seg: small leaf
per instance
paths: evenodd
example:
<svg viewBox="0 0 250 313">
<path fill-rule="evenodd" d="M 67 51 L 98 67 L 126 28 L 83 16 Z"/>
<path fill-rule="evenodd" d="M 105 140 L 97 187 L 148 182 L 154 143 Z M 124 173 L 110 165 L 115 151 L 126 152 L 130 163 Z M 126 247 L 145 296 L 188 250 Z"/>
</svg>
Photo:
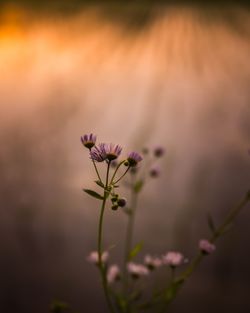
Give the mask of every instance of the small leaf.
<svg viewBox="0 0 250 313">
<path fill-rule="evenodd" d="M 216 228 L 212 217 L 210 213 L 207 214 L 207 219 L 208 225 L 210 229 L 212 232 L 213 234 L 215 232 Z"/>
<path fill-rule="evenodd" d="M 82 190 L 91 196 L 97 199 L 102 200 L 104 199 L 103 196 L 102 196 L 96 192 L 92 190 L 88 189 L 84 189 Z"/>
<path fill-rule="evenodd" d="M 144 181 L 142 180 L 138 180 L 135 184 L 133 188 L 134 188 L 134 192 L 137 193 L 139 193 L 141 190 L 144 184 Z"/>
<path fill-rule="evenodd" d="M 105 187 L 103 183 L 101 181 L 97 180 L 94 182 L 99 186 L 103 188 Z"/>
<path fill-rule="evenodd" d="M 140 243 L 136 244 L 134 248 L 130 251 L 128 258 L 129 262 L 130 261 L 142 250 L 143 244 L 141 241 Z"/>
</svg>

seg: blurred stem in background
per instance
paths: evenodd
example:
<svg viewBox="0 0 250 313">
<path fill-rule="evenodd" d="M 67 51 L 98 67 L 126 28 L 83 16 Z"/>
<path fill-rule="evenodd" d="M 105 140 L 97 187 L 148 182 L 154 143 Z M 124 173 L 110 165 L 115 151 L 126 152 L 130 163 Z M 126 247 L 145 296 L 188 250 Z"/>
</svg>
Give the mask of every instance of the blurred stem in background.
<svg viewBox="0 0 250 313">
<path fill-rule="evenodd" d="M 174 300 L 178 292 L 183 285 L 191 275 L 201 262 L 201 260 L 207 255 L 200 250 L 193 259 L 190 264 L 177 278 L 173 280 L 168 287 L 164 290 L 160 299 L 164 303 L 162 307 L 159 312 L 162 313 L 167 312 L 168 307 L 170 303 Z M 212 232 L 212 235 L 209 242 L 213 243 L 228 231 L 234 221 L 242 210 L 248 203 L 250 200 L 250 191 L 248 191 L 241 201 L 240 201 L 238 205 L 229 210 L 224 220 L 219 227 L 215 227 L 213 222 L 210 218 L 209 225 Z"/>
</svg>

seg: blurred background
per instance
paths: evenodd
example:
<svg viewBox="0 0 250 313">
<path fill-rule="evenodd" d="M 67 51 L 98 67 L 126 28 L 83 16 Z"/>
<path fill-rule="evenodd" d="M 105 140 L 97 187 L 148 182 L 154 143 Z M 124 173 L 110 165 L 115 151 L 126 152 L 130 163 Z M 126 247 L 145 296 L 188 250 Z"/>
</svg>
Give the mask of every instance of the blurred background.
<svg viewBox="0 0 250 313">
<path fill-rule="evenodd" d="M 250 186 L 250 158 L 247 151 L 250 147 L 250 10 L 246 4 L 222 2 L 216 5 L 203 1 L 188 3 L 177 1 L 105 1 L 101 2 L 79 1 L 1 1 L 0 18 L 0 171 L 1 175 L 0 264 L 0 313 L 46 313 L 53 298 L 69 302 L 76 312 L 96 313 L 106 312 L 103 294 L 96 268 L 85 261 L 89 251 L 96 249 L 98 212 L 97 203 L 82 192 L 82 188 L 95 188 L 93 181 L 95 177 L 87 152 L 80 143 L 80 135 L 94 131 L 100 141 L 119 143 L 123 148 L 124 155 L 132 149 L 139 150 L 146 146 L 163 145 L 168 153 L 158 162 L 162 169 L 160 177 L 148 183 L 139 201 L 135 242 L 144 241 L 144 251 L 137 257 L 140 262 L 146 253 L 161 254 L 169 250 L 179 250 L 189 258 L 194 255 L 200 238 L 209 236 L 206 217 L 208 211 L 219 224 L 227 210 L 241 199 Z M 249 228 L 250 208 L 248 204 L 230 232 L 218 242 L 216 254 L 205 259 L 181 293 L 169 312 L 229 312 L 250 313 L 250 273 Z M 126 218 L 122 212 L 107 210 L 105 225 L 105 247 L 116 246 L 111 250 L 112 262 L 121 262 Z M 163 270 L 159 275 L 159 280 L 165 275 Z"/>
</svg>

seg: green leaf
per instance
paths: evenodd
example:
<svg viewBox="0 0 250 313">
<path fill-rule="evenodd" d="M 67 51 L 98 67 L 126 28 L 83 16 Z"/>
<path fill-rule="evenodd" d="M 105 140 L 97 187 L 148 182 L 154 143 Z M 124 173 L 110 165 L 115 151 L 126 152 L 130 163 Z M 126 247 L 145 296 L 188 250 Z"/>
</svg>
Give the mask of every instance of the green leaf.
<svg viewBox="0 0 250 313">
<path fill-rule="evenodd" d="M 212 217 L 210 213 L 207 214 L 207 219 L 208 225 L 210 229 L 212 232 L 213 234 L 215 232 L 216 228 Z"/>
<path fill-rule="evenodd" d="M 135 258 L 136 255 L 141 251 L 143 246 L 143 242 L 139 242 L 141 243 L 136 244 L 134 248 L 130 251 L 128 258 L 129 262 L 130 261 L 134 258 Z"/>
<path fill-rule="evenodd" d="M 103 188 L 105 187 L 103 183 L 101 181 L 97 180 L 94 182 L 99 186 Z"/>
<path fill-rule="evenodd" d="M 96 192 L 92 190 L 88 189 L 84 189 L 82 190 L 91 196 L 97 199 L 102 200 L 104 199 L 103 196 L 102 196 Z"/>
<path fill-rule="evenodd" d="M 141 190 L 144 184 L 144 181 L 142 180 L 138 180 L 135 184 L 133 188 L 134 188 L 134 192 L 137 193 L 139 193 Z"/>
</svg>

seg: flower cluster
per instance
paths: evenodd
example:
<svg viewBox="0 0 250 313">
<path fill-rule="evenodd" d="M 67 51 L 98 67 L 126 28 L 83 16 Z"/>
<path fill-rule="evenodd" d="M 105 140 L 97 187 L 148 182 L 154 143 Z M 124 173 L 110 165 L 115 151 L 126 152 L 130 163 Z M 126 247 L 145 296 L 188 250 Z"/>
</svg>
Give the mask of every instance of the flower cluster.
<svg viewBox="0 0 250 313">
<path fill-rule="evenodd" d="M 111 162 L 112 161 L 116 160 L 120 155 L 122 151 L 122 147 L 120 145 L 116 145 L 112 143 L 106 144 L 108 143 L 101 143 L 97 145 L 96 146 L 96 141 L 97 137 L 91 133 L 90 135 L 86 134 L 82 136 L 81 137 L 81 141 L 84 146 L 90 150 L 90 158 L 94 161 L 98 162 L 102 162 L 106 160 Z M 132 153 L 129 153 L 127 158 L 124 163 L 126 165 L 130 167 L 133 167 L 137 165 L 143 159 L 139 153 L 135 152 L 130 152 Z"/>
<path fill-rule="evenodd" d="M 219 227 L 215 227 L 213 221 L 208 221 L 212 234 L 210 240 L 204 239 L 200 239 L 197 246 L 197 252 L 186 267 L 179 273 L 179 268 L 189 261 L 180 251 L 169 251 L 159 257 L 148 254 L 144 256 L 143 262 L 139 263 L 133 262 L 142 248 L 142 243 L 139 243 L 133 247 L 133 230 L 135 213 L 138 201 L 138 195 L 145 185 L 146 179 L 150 177 L 158 177 L 160 174 L 160 167 L 155 163 L 156 159 L 164 156 L 165 150 L 162 146 L 158 146 L 151 150 L 147 148 L 143 149 L 142 153 L 149 158 L 141 166 L 137 166 L 142 160 L 142 156 L 138 153 L 134 151 L 129 153 L 126 158 L 121 161 L 117 160 L 120 156 L 122 151 L 122 146 L 109 143 L 101 143 L 96 145 L 96 136 L 92 134 L 81 136 L 81 143 L 89 150 L 90 156 L 98 178 L 95 182 L 102 190 L 101 194 L 89 189 L 84 189 L 85 192 L 97 199 L 102 201 L 98 227 L 98 251 L 93 251 L 88 255 L 87 260 L 96 265 L 101 275 L 105 297 L 111 313 L 118 312 L 137 312 L 137 308 L 153 308 L 153 306 L 161 306 L 166 307 L 176 296 L 183 283 L 187 280 L 205 256 L 213 253 L 216 249 L 215 243 L 217 238 L 223 235 L 228 226 L 232 223 L 239 212 L 246 204 L 250 199 L 250 192 L 248 192 L 240 205 L 229 212 L 224 221 Z M 107 206 L 107 200 L 110 200 L 111 210 L 117 210 L 120 206 L 127 215 L 127 224 L 126 241 L 124 245 L 124 260 L 122 269 L 116 264 L 109 265 L 109 252 L 103 249 L 103 235 L 102 233 L 105 207 Z M 145 281 L 135 281 L 138 279 L 149 275 L 155 275 L 153 271 L 167 266 L 171 274 L 169 277 L 170 281 L 166 288 L 161 291 L 152 293 L 152 299 L 143 303 L 144 298 L 142 284 Z M 129 170 L 131 174 L 130 180 L 125 182 L 124 186 L 128 186 L 130 193 L 130 201 L 127 205 L 127 200 L 119 195 L 120 182 Z M 98 170 L 99 165 L 95 163 L 103 162 L 106 167 L 106 175 L 103 179 Z M 118 281 L 122 282 L 122 286 L 113 283 Z"/>
</svg>

